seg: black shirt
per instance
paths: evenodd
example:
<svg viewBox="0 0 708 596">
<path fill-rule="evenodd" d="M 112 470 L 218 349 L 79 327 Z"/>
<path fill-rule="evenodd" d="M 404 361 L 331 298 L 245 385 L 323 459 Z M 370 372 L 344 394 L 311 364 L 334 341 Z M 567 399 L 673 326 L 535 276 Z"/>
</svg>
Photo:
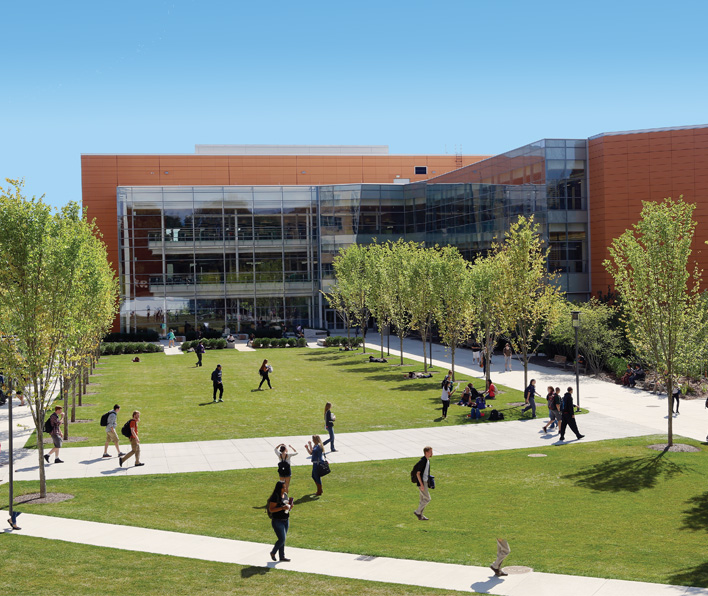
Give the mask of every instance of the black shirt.
<svg viewBox="0 0 708 596">
<path fill-rule="evenodd" d="M 566 392 L 563 397 L 561 405 L 561 409 L 563 413 L 570 413 L 572 414 L 574 410 L 573 405 L 572 393 Z"/>
<path fill-rule="evenodd" d="M 222 381 L 222 373 L 221 369 L 217 369 L 212 372 L 211 378 L 214 384 L 220 384 Z"/>
<path fill-rule="evenodd" d="M 277 507 L 285 506 L 288 501 L 288 497 L 287 493 L 283 493 L 281 497 L 275 496 L 271 496 L 268 502 L 270 507 L 271 502 L 275 503 Z M 285 510 L 280 511 L 272 512 L 272 519 L 289 519 L 289 511 Z"/>
</svg>

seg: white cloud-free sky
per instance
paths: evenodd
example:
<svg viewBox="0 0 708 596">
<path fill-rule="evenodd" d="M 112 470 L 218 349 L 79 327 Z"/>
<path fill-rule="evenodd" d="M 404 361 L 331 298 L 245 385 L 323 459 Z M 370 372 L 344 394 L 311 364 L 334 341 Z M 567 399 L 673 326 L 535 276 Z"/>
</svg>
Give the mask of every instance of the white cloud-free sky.
<svg viewBox="0 0 708 596">
<path fill-rule="evenodd" d="M 392 154 L 499 153 L 542 138 L 584 138 L 601 132 L 708 123 L 708 45 L 705 40 L 708 5 L 703 1 L 645 2 L 599 0 L 594 3 L 448 0 L 439 1 L 275 2 L 146 1 L 98 2 L 7 2 L 0 10 L 0 91 L 0 178 L 25 178 L 27 195 L 43 195 L 55 206 L 81 198 L 80 154 L 85 153 L 193 153 L 195 144 L 228 143 L 279 144 L 388 144 Z"/>
</svg>

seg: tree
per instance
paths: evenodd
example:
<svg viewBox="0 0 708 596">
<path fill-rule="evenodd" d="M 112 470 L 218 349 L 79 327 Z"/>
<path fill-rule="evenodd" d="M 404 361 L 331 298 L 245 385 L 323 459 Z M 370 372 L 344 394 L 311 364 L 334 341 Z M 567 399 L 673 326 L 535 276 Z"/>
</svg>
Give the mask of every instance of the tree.
<svg viewBox="0 0 708 596">
<path fill-rule="evenodd" d="M 387 281 L 384 265 L 384 261 L 386 253 L 386 248 L 380 244 L 375 243 L 367 246 L 367 261 L 368 265 L 366 271 L 369 289 L 367 296 L 367 306 L 369 311 L 376 321 L 380 335 L 381 359 L 384 355 L 384 339 L 383 331 L 390 323 L 390 313 L 388 305 L 388 294 L 386 286 Z"/>
<path fill-rule="evenodd" d="M 565 301 L 559 307 L 558 315 L 550 334 L 552 341 L 574 350 L 575 342 L 575 330 L 572 324 L 571 310 L 579 310 L 581 327 L 578 336 L 579 351 L 584 356 L 591 371 L 596 374 L 600 372 L 611 357 L 616 356 L 622 353 L 622 333 L 613 323 L 615 315 L 615 308 L 593 297 L 589 302 L 576 304 Z"/>
<path fill-rule="evenodd" d="M 333 264 L 338 291 L 343 307 L 347 314 L 348 319 L 361 328 L 363 339 L 363 351 L 366 352 L 366 332 L 371 314 L 367 305 L 370 286 L 370 279 L 368 272 L 370 265 L 370 256 L 366 246 L 354 244 L 341 251 L 335 258 Z"/>
<path fill-rule="evenodd" d="M 462 257 L 457 248 L 448 246 L 436 251 L 436 264 L 437 274 L 431 276 L 432 283 L 437 292 L 437 298 L 435 306 L 435 318 L 443 343 L 451 350 L 451 368 L 453 372 L 453 381 L 455 372 L 455 348 L 469 338 L 473 328 L 473 316 L 474 312 L 473 299 L 473 279 L 470 269 L 470 264 Z"/>
<path fill-rule="evenodd" d="M 538 232 L 538 227 L 532 216 L 528 218 L 521 217 L 511 226 L 499 251 L 506 263 L 498 298 L 502 309 L 509 340 L 516 352 L 520 355 L 524 368 L 524 386 L 528 386 L 528 365 L 530 356 L 538 349 L 551 328 L 557 316 L 562 297 L 560 290 L 555 284 L 555 276 L 548 273 L 547 266 L 548 249 L 544 249 L 542 240 Z"/>
<path fill-rule="evenodd" d="M 90 329 L 103 328 L 112 317 L 115 306 L 115 283 L 103 286 L 107 293 L 102 303 L 112 305 L 109 309 L 85 314 L 90 327 L 75 329 L 78 307 L 95 288 L 87 282 L 94 267 L 109 272 L 105 250 L 99 251 L 96 238 L 91 235 L 95 228 L 86 222 L 78 205 L 71 203 L 57 213 L 39 198 L 26 199 L 22 194 L 22 182 L 9 180 L 10 187 L 0 191 L 0 264 L 3 274 L 0 279 L 0 356 L 4 372 L 21 390 L 31 389 L 28 402 L 37 433 L 41 496 L 46 496 L 46 483 L 43 454 L 43 426 L 46 412 L 54 397 L 53 388 L 63 371 L 62 353 L 82 332 L 90 334 Z"/>
<path fill-rule="evenodd" d="M 666 379 L 668 414 L 668 446 L 673 444 L 673 392 L 674 375 L 685 371 L 702 350 L 699 339 L 705 337 L 708 320 L 706 306 L 700 295 L 701 274 L 696 265 L 689 262 L 696 223 L 691 216 L 696 205 L 684 203 L 682 195 L 676 202 L 669 197 L 662 202 L 644 202 L 639 222 L 613 241 L 609 247 L 610 259 L 604 260 L 604 265 L 613 278 L 615 286 L 623 299 L 627 337 L 637 353 L 649 362 Z"/>
</svg>

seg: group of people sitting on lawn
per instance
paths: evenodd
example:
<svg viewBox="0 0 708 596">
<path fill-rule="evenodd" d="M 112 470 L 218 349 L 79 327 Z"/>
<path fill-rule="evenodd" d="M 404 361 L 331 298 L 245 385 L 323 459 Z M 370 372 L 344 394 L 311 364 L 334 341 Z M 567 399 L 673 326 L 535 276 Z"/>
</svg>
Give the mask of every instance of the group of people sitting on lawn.
<svg viewBox="0 0 708 596">
<path fill-rule="evenodd" d="M 487 408 L 486 400 L 495 400 L 496 388 L 490 379 L 488 389 L 482 394 L 475 388 L 471 382 L 466 385 L 457 404 L 459 406 L 471 407 L 471 412 L 467 417 L 474 419 L 483 417 L 483 410 Z M 451 378 L 451 370 L 444 382 L 452 383 Z"/>
<path fill-rule="evenodd" d="M 635 364 L 634 367 L 627 363 L 627 368 L 625 373 L 622 378 L 621 381 L 624 386 L 628 386 L 634 388 L 638 380 L 642 380 L 645 376 L 645 372 L 639 364 Z"/>
</svg>

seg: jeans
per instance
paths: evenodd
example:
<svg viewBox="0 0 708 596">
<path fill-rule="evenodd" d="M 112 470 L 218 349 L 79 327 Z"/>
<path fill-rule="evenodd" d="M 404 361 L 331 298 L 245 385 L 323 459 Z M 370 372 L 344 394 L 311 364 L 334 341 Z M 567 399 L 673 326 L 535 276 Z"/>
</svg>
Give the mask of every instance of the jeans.
<svg viewBox="0 0 708 596">
<path fill-rule="evenodd" d="M 277 539 L 271 552 L 272 554 L 279 553 L 279 557 L 281 560 L 285 558 L 285 553 L 284 549 L 286 540 L 286 536 L 289 528 L 289 519 L 271 519 L 272 527 L 276 535 Z"/>
<path fill-rule="evenodd" d="M 322 484 L 321 483 L 321 479 L 319 473 L 319 459 L 317 462 L 313 462 L 312 471 L 312 478 L 316 485 Z"/>
<path fill-rule="evenodd" d="M 535 398 L 530 396 L 528 404 L 525 408 L 522 409 L 522 413 L 527 411 L 529 409 L 533 410 L 532 411 L 532 417 L 536 417 L 536 409 Z"/>
<path fill-rule="evenodd" d="M 272 388 L 269 377 L 269 372 L 264 372 L 266 373 L 262 374 L 262 379 L 258 387 L 259 390 L 266 380 L 269 388 Z"/>
<path fill-rule="evenodd" d="M 323 442 L 323 446 L 329 443 L 331 444 L 331 450 L 333 451 L 335 450 L 334 437 L 334 433 L 333 426 L 332 426 L 327 427 L 327 428 L 329 435 L 329 439 L 328 439 Z"/>
<path fill-rule="evenodd" d="M 216 401 L 216 399 L 217 389 L 219 392 L 219 399 L 222 399 L 223 393 L 223 384 L 221 383 L 213 383 L 213 400 Z"/>
<path fill-rule="evenodd" d="M 203 354 L 201 352 L 197 352 L 197 356 L 198 360 L 197 366 L 201 367 L 202 365 L 202 358 Z"/>
<path fill-rule="evenodd" d="M 445 417 L 447 416 L 447 412 L 450 404 L 450 400 L 442 400 L 442 416 Z"/>
</svg>

